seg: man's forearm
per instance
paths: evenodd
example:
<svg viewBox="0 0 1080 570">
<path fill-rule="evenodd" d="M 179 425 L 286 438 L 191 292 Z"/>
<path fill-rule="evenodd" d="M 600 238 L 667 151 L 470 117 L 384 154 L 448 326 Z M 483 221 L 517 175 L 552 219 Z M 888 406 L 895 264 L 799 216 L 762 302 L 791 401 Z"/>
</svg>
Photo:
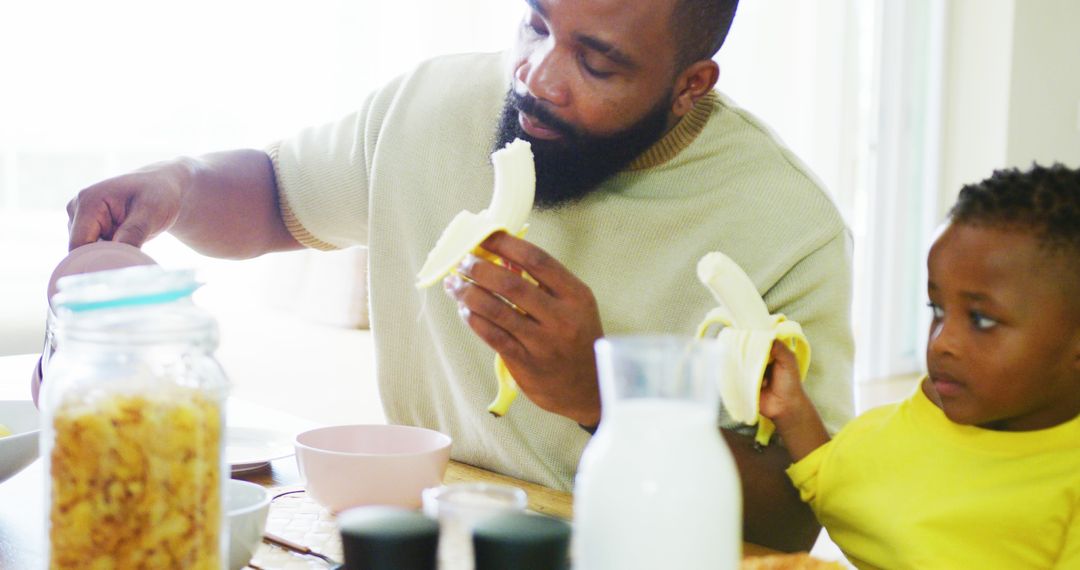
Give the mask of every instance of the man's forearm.
<svg viewBox="0 0 1080 570">
<path fill-rule="evenodd" d="M 810 549 L 820 532 L 820 526 L 809 506 L 800 500 L 798 492 L 784 472 L 791 462 L 787 449 L 775 442 L 760 450 L 755 447 L 753 438 L 727 430 L 721 430 L 733 454 L 739 471 L 743 493 L 744 540 L 778 550 L 790 552 Z"/>
<path fill-rule="evenodd" d="M 183 180 L 184 191 L 179 215 L 170 232 L 195 250 L 210 256 L 236 259 L 251 258 L 268 252 L 295 249 L 302 247 L 286 229 L 279 207 L 276 181 L 271 161 L 267 153 L 257 150 L 237 150 L 210 154 L 201 157 L 179 159 L 170 165 Z"/>
</svg>

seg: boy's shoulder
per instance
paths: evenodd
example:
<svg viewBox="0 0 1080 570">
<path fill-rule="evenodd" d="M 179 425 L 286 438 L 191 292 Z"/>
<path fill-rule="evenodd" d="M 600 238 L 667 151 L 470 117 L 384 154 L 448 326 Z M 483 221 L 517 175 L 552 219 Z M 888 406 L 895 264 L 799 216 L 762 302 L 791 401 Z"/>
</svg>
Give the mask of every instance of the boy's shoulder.
<svg viewBox="0 0 1080 570">
<path fill-rule="evenodd" d="M 884 428 L 902 419 L 902 415 L 914 405 L 918 405 L 913 401 L 917 398 L 917 394 L 912 394 L 903 400 L 880 405 L 862 412 L 848 423 L 841 432 L 848 431 L 872 431 Z"/>
</svg>

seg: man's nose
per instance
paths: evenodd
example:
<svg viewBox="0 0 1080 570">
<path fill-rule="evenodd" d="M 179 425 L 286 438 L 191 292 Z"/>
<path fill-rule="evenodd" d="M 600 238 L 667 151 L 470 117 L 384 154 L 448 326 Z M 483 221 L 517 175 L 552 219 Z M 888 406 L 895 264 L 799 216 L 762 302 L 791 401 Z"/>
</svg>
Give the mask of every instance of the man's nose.
<svg viewBox="0 0 1080 570">
<path fill-rule="evenodd" d="M 547 41 L 533 49 L 516 73 L 516 78 L 527 90 L 534 97 L 551 105 L 559 107 L 566 106 L 570 101 L 570 93 L 567 82 L 567 71 L 564 58 L 552 41 Z"/>
</svg>

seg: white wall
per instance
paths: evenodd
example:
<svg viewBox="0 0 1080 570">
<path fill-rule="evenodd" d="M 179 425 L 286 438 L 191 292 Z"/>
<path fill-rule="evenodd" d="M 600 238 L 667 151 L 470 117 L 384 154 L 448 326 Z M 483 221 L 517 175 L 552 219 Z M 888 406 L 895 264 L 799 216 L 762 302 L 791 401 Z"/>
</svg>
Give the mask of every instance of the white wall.
<svg viewBox="0 0 1080 570">
<path fill-rule="evenodd" d="M 1080 167 L 1080 33 L 1076 32 L 1080 16 L 1080 2 L 1075 0 L 953 0 L 949 3 L 943 141 L 942 189 L 939 202 L 939 219 L 944 216 L 962 185 L 986 178 L 995 168 L 1031 166 L 1032 161 L 1047 163 L 1058 161 L 1073 167 Z"/>
<path fill-rule="evenodd" d="M 1027 167 L 1034 161 L 1045 163 L 1060 161 L 1072 167 L 1080 167 L 1080 23 L 1080 0 L 1024 0 L 1015 2 L 1013 33 L 1012 73 L 1010 88 L 1006 161 L 1009 166 Z"/>
<path fill-rule="evenodd" d="M 959 189 L 965 183 L 981 180 L 1005 164 L 1008 133 L 1009 99 L 1013 37 L 1012 30 L 1014 0 L 952 0 L 948 6 L 946 40 L 946 65 L 944 85 L 943 152 L 940 199 L 938 209 L 940 219 L 952 204 Z"/>
</svg>

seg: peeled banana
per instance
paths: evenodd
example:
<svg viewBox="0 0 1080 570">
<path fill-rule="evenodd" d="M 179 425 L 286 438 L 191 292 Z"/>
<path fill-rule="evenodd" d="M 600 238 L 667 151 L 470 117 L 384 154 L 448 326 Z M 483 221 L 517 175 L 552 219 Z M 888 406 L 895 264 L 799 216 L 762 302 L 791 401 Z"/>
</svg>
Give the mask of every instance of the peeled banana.
<svg viewBox="0 0 1080 570">
<path fill-rule="evenodd" d="M 713 252 L 702 257 L 697 266 L 698 278 L 712 293 L 720 305 L 707 313 L 697 330 L 697 337 L 704 338 L 715 325 L 722 325 L 717 338 L 726 347 L 724 364 L 719 376 L 719 389 L 724 406 L 733 420 L 749 425 L 758 425 L 756 440 L 759 445 L 767 445 L 775 429 L 774 423 L 759 413 L 760 390 L 765 370 L 770 361 L 771 348 L 774 340 L 781 340 L 795 353 L 801 379 L 805 379 L 810 363 L 810 346 L 798 322 L 787 320 L 783 314 L 771 315 L 753 283 L 741 267 L 723 253 Z"/>
<path fill-rule="evenodd" d="M 516 139 L 491 155 L 494 172 L 493 196 L 489 207 L 478 213 L 463 210 L 456 215 L 440 236 L 417 275 L 416 287 L 420 289 L 430 287 L 455 270 L 459 263 L 470 253 L 502 265 L 502 259 L 481 248 L 480 244 L 492 234 L 502 231 L 521 237 L 527 229 L 527 218 L 532 209 L 535 195 L 535 172 L 531 146 L 527 141 Z M 499 391 L 488 409 L 497 418 L 505 414 L 518 393 L 517 384 L 500 356 L 496 354 L 494 368 Z M 535 285 L 535 280 L 523 271 L 521 276 Z"/>
</svg>

